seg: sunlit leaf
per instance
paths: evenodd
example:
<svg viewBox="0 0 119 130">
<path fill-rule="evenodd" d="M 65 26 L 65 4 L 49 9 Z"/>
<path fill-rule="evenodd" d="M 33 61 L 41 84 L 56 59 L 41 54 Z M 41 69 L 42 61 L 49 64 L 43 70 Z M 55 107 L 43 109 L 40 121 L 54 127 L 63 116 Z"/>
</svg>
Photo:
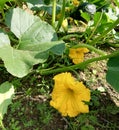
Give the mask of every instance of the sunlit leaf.
<svg viewBox="0 0 119 130">
<path fill-rule="evenodd" d="M 6 34 L 1 30 L 0 31 L 0 47 L 7 45 L 10 45 L 10 41 L 8 35 Z"/>
<path fill-rule="evenodd" d="M 81 17 L 83 18 L 88 22 L 90 19 L 90 15 L 89 14 L 85 12 L 81 12 Z"/>
<path fill-rule="evenodd" d="M 46 61 L 49 55 L 49 52 L 53 52 L 58 55 L 59 55 L 63 52 L 61 51 L 65 48 L 61 48 L 64 47 L 61 43 L 59 47 L 58 45 L 58 49 L 57 46 L 53 46 L 53 47 L 46 51 L 41 52 L 39 51 L 29 51 L 21 50 L 17 50 L 10 46 L 7 46 L 0 48 L 0 57 L 4 62 L 4 64 L 8 72 L 15 76 L 20 77 L 20 78 L 25 76 L 26 75 L 30 72 L 31 72 L 33 65 L 40 63 L 42 63 Z M 57 48 L 58 50 L 58 51 L 56 50 Z"/>
<path fill-rule="evenodd" d="M 22 49 L 27 48 L 26 46 L 32 45 L 32 46 L 37 44 L 49 42 L 58 40 L 55 30 L 51 27 L 53 26 L 51 26 L 45 22 L 41 21 L 36 21 L 38 22 L 34 22 L 26 32 L 22 35 L 19 43 L 19 47 L 17 48 Z M 44 44 L 44 48 L 46 46 L 48 46 Z"/>
<path fill-rule="evenodd" d="M 30 14 L 24 10 L 23 10 L 19 8 L 17 8 L 10 10 L 6 15 L 6 19 L 5 21 L 7 26 L 11 28 L 10 29 L 18 38 L 22 37 L 20 36 L 23 35 L 24 32 L 27 31 L 27 30 L 34 22 L 39 21 L 40 21 L 40 18 L 33 16 L 35 15 Z"/>
<path fill-rule="evenodd" d="M 8 72 L 15 76 L 20 77 L 22 77 L 29 73 L 31 70 L 33 65 L 39 63 L 39 59 L 41 60 L 45 60 L 41 58 L 45 58 L 43 56 L 38 59 L 35 59 L 35 55 L 37 54 L 33 53 L 29 52 L 31 51 L 27 51 L 17 50 L 10 46 L 6 46 L 1 48 L 0 49 L 0 56 L 1 58 L 4 62 L 4 64 Z"/>
<path fill-rule="evenodd" d="M 8 12 L 6 16 L 6 23 L 10 28 L 13 33 L 18 37 L 19 44 L 16 49 L 9 44 L 10 42 L 8 37 L 5 33 L 1 32 L 0 35 L 0 37 L 3 37 L 3 39 L 1 43 L 0 44 L 0 57 L 3 61 L 6 68 L 8 72 L 15 76 L 20 77 L 20 78 L 25 76 L 26 75 L 30 72 L 31 72 L 33 65 L 45 62 L 49 56 L 50 52 L 51 53 L 58 55 L 62 55 L 63 52 L 65 48 L 65 45 L 63 41 L 58 41 L 58 38 L 56 33 L 53 27 L 47 23 L 43 21 L 41 21 L 39 17 L 35 16 L 32 15 L 19 8 L 15 8 Z M 3 45 L 5 44 L 8 44 L 8 46 Z"/>
<path fill-rule="evenodd" d="M 8 82 L 6 82 L 0 85 L 0 120 L 2 120 L 4 115 L 7 111 L 8 105 L 10 105 L 14 94 L 14 88 L 12 84 Z"/>
</svg>

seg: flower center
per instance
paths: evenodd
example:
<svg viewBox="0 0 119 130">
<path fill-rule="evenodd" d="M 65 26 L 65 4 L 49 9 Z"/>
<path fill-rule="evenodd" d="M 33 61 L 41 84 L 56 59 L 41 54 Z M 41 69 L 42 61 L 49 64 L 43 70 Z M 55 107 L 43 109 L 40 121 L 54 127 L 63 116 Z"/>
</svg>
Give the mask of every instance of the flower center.
<svg viewBox="0 0 119 130">
<path fill-rule="evenodd" d="M 74 89 L 68 88 L 68 93 L 69 95 L 73 95 L 74 91 L 72 90 Z"/>
<path fill-rule="evenodd" d="M 76 54 L 80 54 L 80 50 L 79 52 L 77 49 Z"/>
</svg>

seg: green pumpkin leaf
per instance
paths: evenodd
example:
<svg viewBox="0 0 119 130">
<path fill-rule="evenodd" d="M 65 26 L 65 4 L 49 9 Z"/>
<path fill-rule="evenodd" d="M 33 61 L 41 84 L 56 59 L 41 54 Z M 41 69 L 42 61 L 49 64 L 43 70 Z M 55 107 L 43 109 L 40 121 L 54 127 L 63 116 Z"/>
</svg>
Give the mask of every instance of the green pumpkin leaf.
<svg viewBox="0 0 119 130">
<path fill-rule="evenodd" d="M 39 21 L 40 21 L 40 18 L 37 17 L 31 14 L 30 14 L 24 10 L 21 9 L 17 7 L 18 8 L 11 9 L 6 15 L 5 22 L 6 24 L 10 29 L 16 36 L 18 38 L 20 38 L 23 34 L 34 22 Z"/>
<path fill-rule="evenodd" d="M 12 84 L 8 82 L 6 82 L 0 85 L 0 120 L 2 120 L 5 113 L 7 113 L 7 112 L 8 104 L 9 106 L 12 102 L 11 103 L 14 93 L 14 88 Z"/>
<path fill-rule="evenodd" d="M 27 45 L 27 50 L 18 50 L 10 46 L 9 42 L 10 42 L 8 37 L 5 33 L 1 32 L 0 35 L 0 41 L 1 39 L 0 46 L 0 57 L 3 61 L 6 68 L 8 72 L 15 76 L 19 77 L 20 78 L 25 76 L 30 72 L 31 72 L 33 65 L 40 63 L 42 63 L 46 61 L 48 57 L 50 52 L 54 53 L 58 55 L 62 54 L 63 51 L 65 46 L 64 47 L 64 42 L 60 41 L 48 42 L 49 43 L 38 44 L 32 45 L 31 43 L 28 47 Z M 7 43 L 9 44 L 6 44 Z"/>
<path fill-rule="evenodd" d="M 17 50 L 10 46 L 6 46 L 1 48 L 0 49 L 0 56 L 1 58 L 4 62 L 4 64 L 8 72 L 15 76 L 19 77 L 20 78 L 28 74 L 31 70 L 33 65 L 34 65 L 40 62 L 41 59 L 41 63 L 43 59 L 44 60 L 43 58 L 47 58 L 44 55 L 39 58 L 40 59 L 35 59 L 36 54 L 29 51 Z"/>
<path fill-rule="evenodd" d="M 26 75 L 30 72 L 31 72 L 33 65 L 45 62 L 49 56 L 50 53 L 61 55 L 63 52 L 65 48 L 65 45 L 63 41 L 58 41 L 58 38 L 56 33 L 52 26 L 45 22 L 40 20 L 38 17 L 31 15 L 23 10 L 19 8 L 14 8 L 16 9 L 12 9 L 6 16 L 6 23 L 10 28 L 13 33 L 19 38 L 19 44 L 16 50 L 15 48 L 14 48 L 9 45 L 10 46 L 0 46 L 0 57 L 3 61 L 6 68 L 8 72 L 15 76 L 20 77 L 20 78 L 25 76 Z M 0 33 L 1 36 L 3 34 L 1 33 Z M 7 42 L 9 42 L 5 40 L 6 39 L 3 39 Z"/>
<path fill-rule="evenodd" d="M 29 73 L 31 72 L 33 65 L 40 63 L 42 63 L 46 61 L 48 57 L 49 54 L 48 51 L 40 52 L 39 53 L 36 51 L 31 51 L 17 50 L 10 46 L 6 46 L 1 48 L 0 49 L 0 57 L 3 61 L 6 69 L 7 69 L 8 72 L 17 77 L 21 78 L 25 76 Z M 51 53 L 53 48 L 54 50 L 53 51 L 58 54 L 63 53 L 62 52 L 61 53 L 59 48 L 59 52 L 54 49 L 56 47 L 54 47 L 51 49 L 49 49 L 49 53 L 50 51 Z M 61 46 L 62 48 L 62 45 Z"/>
<path fill-rule="evenodd" d="M 44 42 L 44 47 L 48 45 L 45 45 L 46 42 L 49 42 L 58 40 L 55 30 L 53 29 L 51 25 L 50 25 L 45 22 L 41 21 L 36 21 L 38 22 L 34 22 L 30 27 L 23 35 L 20 39 L 19 46 L 18 48 L 21 49 L 27 49 L 27 46 L 33 45 L 31 46 L 38 44 L 43 44 Z"/>
<path fill-rule="evenodd" d="M 108 68 L 108 70 L 106 75 L 106 79 L 109 84 L 118 92 L 119 92 L 119 56 L 115 56 L 117 57 L 110 58 L 107 64 Z"/>
<path fill-rule="evenodd" d="M 34 51 L 38 53 L 46 53 L 46 51 L 48 56 L 50 51 L 51 52 L 55 54 L 60 55 L 62 54 L 65 48 L 65 45 L 63 41 L 55 41 L 51 42 L 48 42 L 36 44 L 27 44 L 25 45 L 26 42 L 25 41 L 23 45 L 21 49 L 21 47 L 18 49 L 27 50 L 34 52 Z"/>
</svg>

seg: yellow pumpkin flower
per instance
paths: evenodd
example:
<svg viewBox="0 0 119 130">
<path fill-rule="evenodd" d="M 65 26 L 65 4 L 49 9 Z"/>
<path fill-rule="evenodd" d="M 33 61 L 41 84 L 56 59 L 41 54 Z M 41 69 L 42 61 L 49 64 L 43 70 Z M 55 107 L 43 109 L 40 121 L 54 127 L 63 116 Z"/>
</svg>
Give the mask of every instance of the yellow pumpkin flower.
<svg viewBox="0 0 119 130">
<path fill-rule="evenodd" d="M 69 56 L 72 60 L 74 64 L 77 64 L 84 61 L 84 53 L 86 53 L 90 51 L 86 48 L 78 48 L 74 49 L 76 48 L 71 48 L 69 51 Z"/>
<path fill-rule="evenodd" d="M 81 113 L 87 113 L 89 112 L 89 108 L 87 104 L 84 103 L 85 101 L 88 102 L 90 101 L 90 91 L 89 89 L 85 87 L 83 83 L 78 81 L 73 77 L 72 77 L 71 73 L 68 72 L 62 73 L 55 76 L 54 79 L 55 82 L 53 92 L 51 93 L 52 99 L 49 104 L 59 111 L 62 115 L 63 116 L 67 116 L 74 117 Z"/>
<path fill-rule="evenodd" d="M 73 5 L 75 6 L 77 6 L 81 3 L 77 0 L 73 0 Z"/>
</svg>

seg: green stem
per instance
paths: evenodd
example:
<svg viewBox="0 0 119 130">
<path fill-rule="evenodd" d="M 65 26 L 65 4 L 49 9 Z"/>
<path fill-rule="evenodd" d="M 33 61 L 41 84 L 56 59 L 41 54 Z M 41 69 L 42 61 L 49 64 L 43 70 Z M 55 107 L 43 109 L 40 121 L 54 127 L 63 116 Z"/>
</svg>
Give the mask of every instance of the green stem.
<svg viewBox="0 0 119 130">
<path fill-rule="evenodd" d="M 100 40 L 104 37 L 113 29 L 119 24 L 119 17 L 110 27 L 99 36 L 90 42 L 89 43 L 89 44 L 94 45 Z"/>
<path fill-rule="evenodd" d="M 52 26 L 55 27 L 55 23 L 56 13 L 56 0 L 53 0 L 53 4 L 52 13 Z"/>
<path fill-rule="evenodd" d="M 111 46 L 117 48 L 119 48 L 119 44 L 117 43 L 107 43 Z"/>
<path fill-rule="evenodd" d="M 78 34 L 69 34 L 67 35 L 62 37 L 61 39 L 64 40 L 68 40 L 73 37 L 77 38 L 81 38 L 81 33 L 80 35 Z"/>
<path fill-rule="evenodd" d="M 101 50 L 94 47 L 88 44 L 80 44 L 73 46 L 73 48 L 84 47 L 85 47 L 101 55 L 105 55 L 106 53 L 102 51 Z"/>
<path fill-rule="evenodd" d="M 10 40 L 11 40 L 16 43 L 18 43 L 18 40 L 13 38 L 12 36 L 9 36 Z"/>
<path fill-rule="evenodd" d="M 93 62 L 107 59 L 115 56 L 119 55 L 119 51 L 116 51 L 111 54 L 106 55 L 95 58 L 90 59 L 86 61 L 82 62 L 78 64 L 66 67 L 54 69 L 55 70 L 49 69 L 43 69 L 38 72 L 42 75 L 47 75 L 61 72 L 72 71 L 72 69 L 78 70 L 76 69 L 82 69 L 88 65 L 89 64 Z"/>
<path fill-rule="evenodd" d="M 103 12 L 102 12 L 96 25 L 92 31 L 91 35 L 87 38 L 86 45 L 92 37 L 93 37 L 94 33 L 96 30 L 102 18 Z"/>
<path fill-rule="evenodd" d="M 5 18 L 5 16 L 4 9 L 0 7 L 0 9 L 2 16 L 2 20 L 1 20 L 2 22 Z"/>
<path fill-rule="evenodd" d="M 60 28 L 64 19 L 65 15 L 65 6 L 66 2 L 67 1 L 63 0 L 62 11 L 61 10 L 61 15 L 60 19 L 56 28 L 56 30 L 57 32 Z"/>
<path fill-rule="evenodd" d="M 1 130 L 6 130 L 1 119 L 0 118 L 1 122 L 0 120 L 0 127 L 3 129 Z"/>
</svg>

